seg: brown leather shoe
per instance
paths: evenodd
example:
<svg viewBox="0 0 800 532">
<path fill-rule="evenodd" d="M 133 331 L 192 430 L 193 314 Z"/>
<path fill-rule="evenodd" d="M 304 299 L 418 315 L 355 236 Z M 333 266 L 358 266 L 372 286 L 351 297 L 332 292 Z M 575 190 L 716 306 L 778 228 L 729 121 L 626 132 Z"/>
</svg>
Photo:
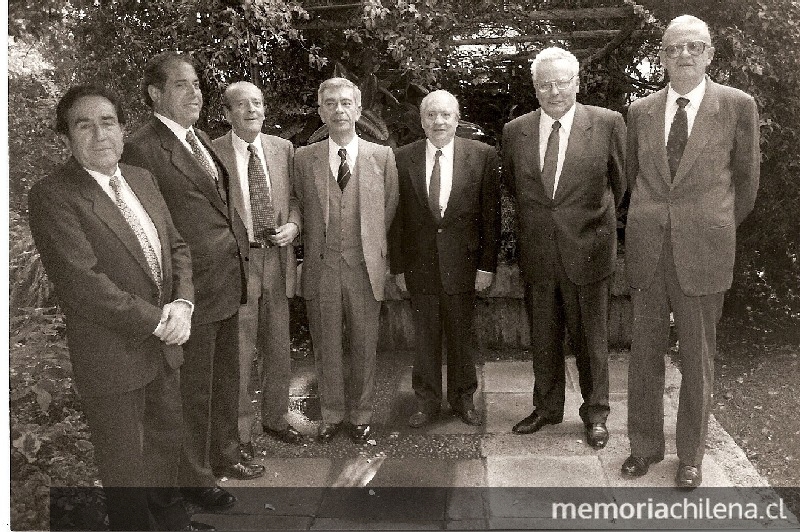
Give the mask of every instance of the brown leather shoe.
<svg viewBox="0 0 800 532">
<path fill-rule="evenodd" d="M 265 425 L 262 425 L 264 433 L 282 442 L 290 444 L 301 444 L 304 438 L 300 432 L 290 425 L 280 430 L 275 430 L 270 428 Z"/>
<path fill-rule="evenodd" d="M 480 416 L 474 408 L 463 410 L 453 410 L 454 414 L 458 416 L 465 424 L 473 426 L 478 426 L 482 425 L 482 421 Z"/>
<path fill-rule="evenodd" d="M 266 468 L 260 464 L 245 464 L 240 462 L 235 464 L 231 465 L 219 472 L 218 476 L 222 477 L 223 476 L 240 480 L 251 480 L 263 476 Z"/>
<path fill-rule="evenodd" d="M 338 433 L 341 428 L 342 422 L 333 424 L 324 422 L 319 425 L 317 439 L 321 443 L 326 443 L 333 439 L 334 436 Z"/>
<path fill-rule="evenodd" d="M 621 468 L 621 472 L 624 477 L 632 478 L 641 477 L 647 473 L 651 464 L 658 463 L 663 460 L 663 456 L 642 457 L 631 455 L 626 459 Z"/>
<path fill-rule="evenodd" d="M 218 511 L 225 510 L 233 506 L 237 500 L 235 496 L 226 490 L 218 486 L 203 488 L 182 488 L 181 493 L 186 500 L 199 506 L 208 511 Z"/>
<path fill-rule="evenodd" d="M 676 486 L 681 489 L 691 490 L 700 486 L 702 482 L 702 471 L 701 466 L 696 466 L 680 463 L 675 478 Z"/>
<path fill-rule="evenodd" d="M 601 449 L 605 447 L 609 438 L 609 433 L 605 423 L 588 423 L 585 425 L 586 429 L 587 442 L 593 449 Z"/>
</svg>

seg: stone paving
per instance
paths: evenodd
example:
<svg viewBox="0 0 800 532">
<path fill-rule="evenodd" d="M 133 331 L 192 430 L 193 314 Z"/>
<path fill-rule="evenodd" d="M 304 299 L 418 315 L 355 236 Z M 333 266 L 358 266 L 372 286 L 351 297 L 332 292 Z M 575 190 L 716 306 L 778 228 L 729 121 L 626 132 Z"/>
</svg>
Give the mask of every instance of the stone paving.
<svg viewBox="0 0 800 532">
<path fill-rule="evenodd" d="M 216 525 L 219 530 L 256 530 L 279 529 L 310 530 L 346 529 L 379 530 L 510 529 L 641 528 L 799 528 L 798 523 L 724 429 L 712 418 L 703 470 L 703 487 L 690 492 L 675 490 L 673 480 L 678 463 L 674 442 L 679 372 L 668 360 L 665 397 L 666 458 L 645 476 L 634 480 L 624 479 L 618 471 L 629 450 L 626 434 L 627 353 L 621 352 L 610 356 L 611 413 L 608 422 L 611 438 L 606 448 L 597 452 L 586 445 L 577 409 L 581 402 L 574 360 L 569 360 L 564 422 L 524 437 L 510 433 L 511 426 L 530 412 L 533 375 L 530 361 L 488 361 L 480 366 L 476 407 L 486 415 L 483 427 L 470 427 L 449 414 L 427 427 L 413 430 L 405 424 L 415 405 L 408 357 L 380 355 L 395 364 L 382 372 L 388 392 L 375 412 L 376 439 L 363 447 L 352 444 L 343 434 L 329 444 L 309 443 L 302 447 L 269 445 L 258 461 L 267 468 L 264 477 L 251 481 L 219 480 L 240 499 L 227 513 L 195 514 L 194 519 Z M 616 505 L 588 519 L 582 514 L 554 518 L 553 503 L 568 503 L 589 508 Z M 722 519 L 721 512 L 708 519 L 659 519 L 668 506 L 691 516 L 708 517 L 715 503 L 731 506 L 735 519 Z M 296 371 L 294 391 L 313 389 L 313 370 Z M 297 424 L 310 438 L 316 429 L 314 419 L 304 419 Z M 631 513 L 638 506 L 642 515 Z"/>
</svg>

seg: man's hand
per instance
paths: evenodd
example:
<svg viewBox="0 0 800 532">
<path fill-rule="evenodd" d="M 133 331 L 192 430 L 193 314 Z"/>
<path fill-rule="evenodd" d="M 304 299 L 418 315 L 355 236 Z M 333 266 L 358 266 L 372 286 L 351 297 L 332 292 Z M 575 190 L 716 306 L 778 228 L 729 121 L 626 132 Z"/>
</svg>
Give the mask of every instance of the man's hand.
<svg viewBox="0 0 800 532">
<path fill-rule="evenodd" d="M 476 273 L 475 284 L 475 289 L 477 292 L 481 292 L 487 289 L 491 286 L 493 280 L 494 274 L 489 272 L 486 272 L 478 270 Z"/>
<path fill-rule="evenodd" d="M 408 291 L 407 290 L 404 274 L 405 273 L 401 273 L 396 275 L 395 275 L 394 279 L 395 283 L 400 290 L 400 291 L 404 293 Z"/>
<path fill-rule="evenodd" d="M 191 325 L 192 307 L 188 302 L 182 301 L 174 301 L 163 306 L 160 322 L 153 334 L 164 342 L 169 345 L 182 345 L 188 340 L 191 330 Z"/>
<path fill-rule="evenodd" d="M 276 229 L 277 232 L 269 237 L 271 241 L 280 247 L 283 247 L 289 244 L 296 238 L 299 233 L 299 228 L 294 222 L 290 222 Z"/>
</svg>

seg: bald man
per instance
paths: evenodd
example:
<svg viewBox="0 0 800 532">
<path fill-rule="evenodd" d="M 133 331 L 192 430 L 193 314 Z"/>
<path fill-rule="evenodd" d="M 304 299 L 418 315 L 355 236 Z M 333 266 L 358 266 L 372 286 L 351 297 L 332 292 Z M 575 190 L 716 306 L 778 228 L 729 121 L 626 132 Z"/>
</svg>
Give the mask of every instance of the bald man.
<svg viewBox="0 0 800 532">
<path fill-rule="evenodd" d="M 500 223 L 498 159 L 494 147 L 455 136 L 460 114 L 457 99 L 447 91 L 439 90 L 426 95 L 421 104 L 421 122 L 427 138 L 402 147 L 396 153 L 401 201 L 390 232 L 390 265 L 399 289 L 410 292 L 415 330 L 415 358 L 411 382 L 417 399 L 417 409 L 408 421 L 410 427 L 419 428 L 438 418 L 442 402 L 442 337 L 447 341 L 447 400 L 453 413 L 468 425 L 481 425 L 482 419 L 476 408 L 473 396 L 477 388 L 477 378 L 470 339 L 476 292 L 489 288 L 496 270 Z"/>
</svg>

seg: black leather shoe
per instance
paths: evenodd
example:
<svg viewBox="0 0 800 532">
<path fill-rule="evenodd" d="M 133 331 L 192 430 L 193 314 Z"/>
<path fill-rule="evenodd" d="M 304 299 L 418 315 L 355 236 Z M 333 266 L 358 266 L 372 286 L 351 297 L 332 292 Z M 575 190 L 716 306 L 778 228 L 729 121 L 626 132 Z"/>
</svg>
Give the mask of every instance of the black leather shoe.
<svg viewBox="0 0 800 532">
<path fill-rule="evenodd" d="M 202 530 L 213 531 L 217 529 L 214 526 L 204 523 L 196 521 L 190 521 L 190 523 L 183 528 L 182 531 L 200 531 Z"/>
<path fill-rule="evenodd" d="M 244 463 L 248 463 L 252 461 L 255 456 L 255 452 L 254 447 L 252 441 L 248 442 L 244 442 L 239 444 L 239 451 L 240 461 Z"/>
<path fill-rule="evenodd" d="M 605 447 L 609 438 L 609 433 L 605 423 L 588 423 L 585 425 L 586 429 L 587 442 L 593 449 L 601 449 Z"/>
<path fill-rule="evenodd" d="M 241 480 L 251 480 L 263 476 L 266 468 L 260 464 L 245 464 L 240 462 L 227 467 L 219 472 L 218 476 L 224 476 L 230 478 Z"/>
<path fill-rule="evenodd" d="M 321 443 L 326 443 L 333 439 L 333 438 L 339 431 L 341 427 L 341 423 L 332 424 L 328 423 L 321 423 L 318 429 L 317 440 Z"/>
<path fill-rule="evenodd" d="M 233 506 L 237 501 L 236 497 L 225 489 L 216 486 L 205 488 L 185 488 L 181 490 L 183 495 L 186 500 L 200 506 L 209 511 L 219 511 L 227 509 Z"/>
<path fill-rule="evenodd" d="M 551 424 L 557 424 L 561 422 L 540 416 L 536 410 L 528 416 L 513 426 L 512 432 L 516 434 L 529 434 L 540 430 L 543 426 Z"/>
<path fill-rule="evenodd" d="M 641 477 L 647 473 L 651 464 L 658 463 L 663 460 L 663 456 L 640 457 L 632 455 L 626 459 L 621 468 L 621 472 L 623 476 L 631 478 Z"/>
<path fill-rule="evenodd" d="M 262 427 L 265 434 L 269 435 L 274 438 L 285 443 L 292 444 L 301 444 L 304 438 L 302 434 L 289 424 L 285 429 L 275 430 L 263 425 Z"/>
<path fill-rule="evenodd" d="M 454 414 L 458 416 L 465 424 L 473 426 L 479 426 L 483 423 L 477 411 L 473 408 L 464 410 L 453 410 Z"/>
<path fill-rule="evenodd" d="M 408 425 L 413 428 L 419 428 L 424 426 L 434 421 L 438 416 L 437 414 L 430 414 L 426 412 L 422 411 L 418 411 L 411 415 L 408 421 Z"/>
<path fill-rule="evenodd" d="M 680 463 L 675 478 L 676 486 L 681 489 L 687 489 L 689 490 L 694 489 L 700 486 L 702 482 L 702 471 L 700 466 L 696 466 Z"/>
<path fill-rule="evenodd" d="M 361 444 L 366 443 L 369 437 L 372 433 L 372 430 L 369 424 L 362 424 L 360 425 L 353 425 L 350 433 L 351 439 L 354 443 Z"/>
</svg>

